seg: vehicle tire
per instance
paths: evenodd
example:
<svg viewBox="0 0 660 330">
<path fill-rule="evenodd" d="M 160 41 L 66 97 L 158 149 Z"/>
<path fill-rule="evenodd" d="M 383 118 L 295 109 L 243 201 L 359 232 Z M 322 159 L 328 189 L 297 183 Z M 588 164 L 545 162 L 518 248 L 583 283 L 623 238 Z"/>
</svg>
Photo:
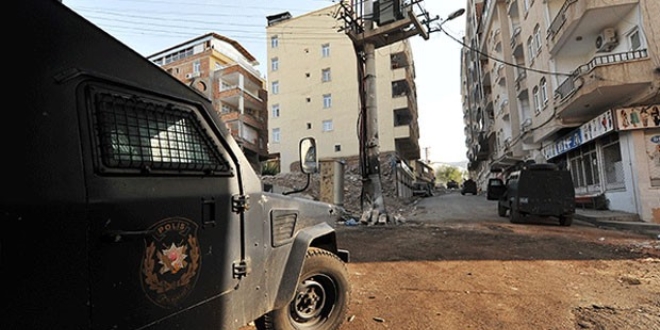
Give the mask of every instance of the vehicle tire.
<svg viewBox="0 0 660 330">
<path fill-rule="evenodd" d="M 559 221 L 561 226 L 571 226 L 571 225 L 573 221 L 573 217 L 569 215 L 570 216 L 561 216 L 559 217 Z"/>
<path fill-rule="evenodd" d="M 510 222 L 515 224 L 522 223 L 522 215 L 516 210 L 514 210 L 511 206 L 509 209 L 509 214 Z"/>
<path fill-rule="evenodd" d="M 334 254 L 326 250 L 315 248 L 309 248 L 307 252 L 297 289 L 292 301 L 286 306 L 278 310 L 271 311 L 255 321 L 256 328 L 260 330 L 291 330 L 298 329 L 321 330 L 333 330 L 338 329 L 345 319 L 348 307 L 350 292 L 349 276 L 345 264 Z"/>
<path fill-rule="evenodd" d="M 501 217 L 506 217 L 506 215 L 507 209 L 498 203 L 498 215 Z"/>
</svg>

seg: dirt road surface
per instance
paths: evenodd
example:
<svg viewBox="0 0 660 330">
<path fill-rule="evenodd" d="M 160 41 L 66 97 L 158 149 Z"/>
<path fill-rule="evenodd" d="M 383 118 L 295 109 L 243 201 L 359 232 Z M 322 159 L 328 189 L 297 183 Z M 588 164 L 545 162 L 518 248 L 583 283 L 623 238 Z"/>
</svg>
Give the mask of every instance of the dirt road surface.
<svg viewBox="0 0 660 330">
<path fill-rule="evenodd" d="M 560 227 L 556 219 L 535 219 L 530 223 L 513 225 L 496 214 L 496 202 L 486 200 L 484 196 L 461 195 L 457 192 L 421 199 L 403 225 L 337 226 L 338 244 L 351 252 L 351 262 L 347 265 L 352 285 L 352 293 L 348 316 L 342 330 L 401 329 L 441 329 L 446 330 L 483 329 L 530 330 L 542 329 L 660 330 L 660 241 L 651 237 L 618 230 L 604 230 L 576 220 L 571 227 Z"/>
</svg>

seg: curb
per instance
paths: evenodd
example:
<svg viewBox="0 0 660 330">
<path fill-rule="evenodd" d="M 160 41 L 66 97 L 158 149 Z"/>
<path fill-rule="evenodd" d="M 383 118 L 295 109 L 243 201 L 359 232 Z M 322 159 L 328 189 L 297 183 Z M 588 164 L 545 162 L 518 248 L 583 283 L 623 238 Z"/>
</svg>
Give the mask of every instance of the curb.
<svg viewBox="0 0 660 330">
<path fill-rule="evenodd" d="M 622 230 L 627 230 L 646 235 L 650 236 L 657 239 L 660 239 L 660 225 L 651 223 L 641 222 L 619 221 L 611 219 L 597 219 L 593 217 L 575 214 L 574 219 L 590 223 L 597 227 L 602 228 L 610 228 Z"/>
</svg>

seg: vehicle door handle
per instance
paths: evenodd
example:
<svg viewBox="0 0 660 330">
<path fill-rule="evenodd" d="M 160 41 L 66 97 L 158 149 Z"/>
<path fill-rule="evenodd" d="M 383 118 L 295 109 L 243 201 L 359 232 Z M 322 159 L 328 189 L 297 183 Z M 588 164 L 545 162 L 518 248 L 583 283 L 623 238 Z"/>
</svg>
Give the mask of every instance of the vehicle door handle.
<svg viewBox="0 0 660 330">
<path fill-rule="evenodd" d="M 216 223 L 215 219 L 216 203 L 214 198 L 209 199 L 202 199 L 202 218 L 201 222 L 202 228 L 211 227 L 215 227 Z"/>
</svg>

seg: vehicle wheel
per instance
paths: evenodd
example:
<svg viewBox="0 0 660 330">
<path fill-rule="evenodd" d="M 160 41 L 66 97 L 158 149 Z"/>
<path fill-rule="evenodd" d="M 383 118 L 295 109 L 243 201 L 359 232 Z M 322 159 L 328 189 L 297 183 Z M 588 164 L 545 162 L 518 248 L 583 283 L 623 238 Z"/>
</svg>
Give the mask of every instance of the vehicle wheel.
<svg viewBox="0 0 660 330">
<path fill-rule="evenodd" d="M 498 203 L 498 215 L 501 217 L 505 217 L 506 215 L 507 209 Z"/>
<path fill-rule="evenodd" d="M 321 330 L 336 330 L 343 322 L 347 313 L 350 291 L 349 276 L 345 265 L 337 256 L 330 252 L 319 248 L 309 248 L 307 252 L 297 289 L 292 301 L 285 307 L 268 313 L 255 321 L 256 328 L 260 330 L 291 330 L 298 329 Z"/>
<path fill-rule="evenodd" d="M 559 219 L 560 225 L 563 226 L 571 226 L 571 225 L 573 221 L 573 217 L 571 216 L 560 216 Z"/>
<path fill-rule="evenodd" d="M 513 209 L 514 208 L 509 208 L 509 214 L 510 222 L 513 223 L 522 223 L 522 216 L 518 211 Z"/>
</svg>

